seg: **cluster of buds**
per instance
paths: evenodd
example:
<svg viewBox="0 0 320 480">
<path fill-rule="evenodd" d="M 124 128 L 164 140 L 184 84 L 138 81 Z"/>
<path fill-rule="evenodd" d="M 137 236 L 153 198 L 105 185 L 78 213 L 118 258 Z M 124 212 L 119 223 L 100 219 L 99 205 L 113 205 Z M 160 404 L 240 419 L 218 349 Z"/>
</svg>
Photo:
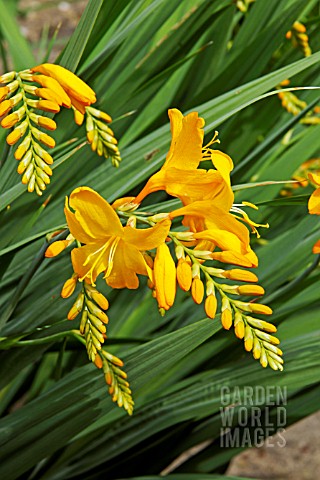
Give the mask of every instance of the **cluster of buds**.
<svg viewBox="0 0 320 480">
<path fill-rule="evenodd" d="M 254 318 L 252 314 L 272 315 L 271 307 L 258 303 L 245 302 L 234 299 L 233 296 L 249 296 L 258 297 L 265 293 L 263 287 L 254 284 L 259 280 L 253 272 L 238 268 L 227 270 L 205 265 L 205 261 L 212 259 L 211 252 L 190 249 L 181 242 L 181 238 L 185 244 L 186 233 L 176 233 L 172 236 L 175 246 L 175 254 L 177 261 L 176 269 L 172 258 L 173 267 L 171 276 L 169 271 L 166 272 L 166 280 L 175 282 L 174 274 L 180 288 L 184 291 L 190 291 L 193 300 L 196 304 L 200 304 L 204 301 L 204 309 L 207 317 L 214 319 L 220 308 L 220 320 L 224 329 L 230 330 L 233 325 L 236 337 L 244 340 L 245 351 L 253 351 L 253 357 L 260 360 L 261 365 L 265 368 L 268 364 L 273 370 L 283 370 L 282 352 L 277 346 L 280 340 L 266 332 L 276 332 L 276 328 L 273 324 Z M 243 285 L 220 283 L 221 279 L 247 283 Z M 166 310 L 168 305 L 162 302 L 162 298 L 157 295 L 158 302 L 160 309 Z M 168 246 L 165 255 L 171 255 Z M 157 256 L 155 261 L 154 269 L 157 265 Z"/>
<path fill-rule="evenodd" d="M 106 338 L 106 326 L 109 320 L 106 312 L 109 307 L 109 303 L 106 297 L 90 284 L 83 282 L 81 290 L 67 315 L 68 320 L 74 320 L 77 316 L 81 314 L 80 324 L 79 329 L 80 333 L 84 338 L 88 356 L 90 361 L 94 363 L 96 367 L 103 370 L 112 400 L 122 407 L 131 415 L 133 411 L 134 404 L 127 379 L 127 374 L 119 367 L 123 367 L 123 361 L 101 348 Z M 62 298 L 69 298 L 74 292 L 78 283 L 78 274 L 73 274 L 64 284 L 61 293 Z M 46 256 L 51 258 L 52 254 L 52 247 Z M 57 251 L 60 247 L 59 246 L 53 250 Z M 57 244 L 62 241 L 56 241 Z"/>
<path fill-rule="evenodd" d="M 306 108 L 307 104 L 306 102 L 299 99 L 296 95 L 291 92 L 287 91 L 281 91 L 278 93 L 278 97 L 281 101 L 281 104 L 283 108 L 293 115 L 295 115 L 299 114 L 302 110 Z M 289 85 L 291 81 L 287 79 L 283 81 L 277 86 L 277 89 L 280 89 Z"/>
<path fill-rule="evenodd" d="M 105 125 L 103 121 L 110 123 L 112 119 L 105 113 L 89 106 L 96 101 L 95 92 L 86 84 L 71 72 L 58 65 L 44 64 L 30 69 L 18 72 L 13 71 L 0 76 L 0 84 L 5 85 L 0 88 L 0 110 L 1 126 L 6 129 L 13 129 L 7 136 L 7 143 L 12 146 L 20 142 L 14 153 L 15 158 L 19 161 L 17 171 L 22 177 L 22 183 L 27 185 L 28 192 L 35 192 L 41 196 L 49 183 L 52 172 L 53 157 L 45 149 L 55 147 L 55 141 L 53 137 L 45 132 L 57 130 L 57 123 L 47 115 L 57 114 L 62 107 L 74 109 L 76 124 L 81 124 L 85 115 L 87 116 L 88 139 L 91 144 L 93 150 L 107 158 L 111 157 L 113 165 L 118 166 L 121 159 L 116 140 L 111 129 Z"/>
<path fill-rule="evenodd" d="M 309 43 L 309 38 L 306 32 L 306 27 L 301 22 L 295 21 L 291 29 L 286 33 L 286 38 L 291 40 L 293 46 L 300 49 L 305 57 L 310 56 L 312 53 Z"/>
<path fill-rule="evenodd" d="M 86 107 L 86 123 L 85 123 L 88 141 L 91 146 L 92 151 L 96 152 L 100 156 L 104 156 L 106 159 L 111 158 L 112 166 L 118 167 L 121 161 L 121 158 L 116 139 L 113 131 L 108 125 L 112 120 L 110 116 L 104 112 L 92 107 Z M 81 113 L 75 110 L 75 120 L 78 125 L 83 124 L 84 117 Z"/>
<path fill-rule="evenodd" d="M 132 415 L 134 406 L 134 402 L 132 398 L 132 392 L 128 381 L 127 380 L 127 374 L 120 368 L 124 365 L 122 360 L 115 356 L 104 350 L 100 350 L 95 362 L 96 366 L 103 369 L 106 383 L 109 387 L 108 391 L 111 396 L 113 402 L 117 403 L 119 407 L 123 407 L 127 411 L 129 415 Z"/>
</svg>

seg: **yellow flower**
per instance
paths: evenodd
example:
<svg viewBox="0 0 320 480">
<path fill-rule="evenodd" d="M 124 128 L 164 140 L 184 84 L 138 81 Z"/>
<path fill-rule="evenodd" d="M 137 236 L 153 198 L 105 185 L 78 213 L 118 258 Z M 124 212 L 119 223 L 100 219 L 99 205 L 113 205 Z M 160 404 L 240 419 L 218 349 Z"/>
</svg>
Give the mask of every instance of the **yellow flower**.
<svg viewBox="0 0 320 480">
<path fill-rule="evenodd" d="M 312 214 L 320 215 L 320 188 L 316 188 L 316 189 L 312 194 L 309 199 L 308 205 L 309 213 Z M 312 183 L 313 183 L 319 187 L 320 187 L 320 175 L 315 174 L 313 173 L 309 173 L 308 176 Z"/>
<path fill-rule="evenodd" d="M 84 82 L 72 72 L 59 65 L 57 65 L 46 63 L 32 68 L 31 72 L 38 72 L 57 81 L 70 99 L 73 106 L 84 115 L 86 107 L 97 101 L 96 100 L 95 92 Z M 48 88 L 55 92 L 62 100 L 63 104 L 66 106 L 70 106 L 69 102 L 64 98 L 62 98 L 61 92 L 51 84 Z M 35 79 L 37 82 L 36 76 Z"/>
<path fill-rule="evenodd" d="M 78 274 L 80 281 L 85 280 L 93 285 L 98 275 L 103 272 L 107 284 L 113 288 L 125 288 L 134 289 L 138 288 L 139 282 L 137 274 L 148 275 L 147 265 L 142 252 L 156 248 L 164 242 L 168 234 L 171 222 L 167 219 L 150 228 L 144 229 L 137 229 L 130 226 L 123 227 L 116 213 L 109 203 L 93 190 L 87 187 L 81 187 L 74 190 L 66 200 L 65 213 L 70 232 L 83 246 L 72 250 L 71 256 L 74 272 Z"/>
<path fill-rule="evenodd" d="M 204 133 L 203 129 L 204 121 L 195 111 L 185 116 L 177 109 L 171 109 L 168 113 L 171 125 L 172 141 L 166 160 L 160 171 L 153 175 L 132 203 L 140 204 L 147 195 L 158 190 L 165 190 L 168 194 L 178 198 L 186 205 L 198 200 L 209 199 L 215 199 L 215 204 L 228 211 L 229 211 L 233 203 L 234 196 L 230 186 L 229 174 L 233 167 L 232 159 L 222 152 L 208 148 L 211 143 L 204 147 L 202 146 Z M 210 170 L 198 169 L 199 163 L 204 160 L 211 160 L 216 170 Z"/>
<path fill-rule="evenodd" d="M 199 250 L 208 250 L 213 251 L 212 258 L 222 262 L 247 267 L 255 267 L 259 264 L 257 257 L 250 247 L 249 230 L 231 214 L 216 206 L 214 199 L 195 202 L 170 213 L 170 219 L 180 216 L 184 216 L 183 224 L 189 227 L 194 233 L 193 238 L 199 242 L 195 248 Z M 217 247 L 222 251 L 214 252 L 215 247 Z"/>
</svg>

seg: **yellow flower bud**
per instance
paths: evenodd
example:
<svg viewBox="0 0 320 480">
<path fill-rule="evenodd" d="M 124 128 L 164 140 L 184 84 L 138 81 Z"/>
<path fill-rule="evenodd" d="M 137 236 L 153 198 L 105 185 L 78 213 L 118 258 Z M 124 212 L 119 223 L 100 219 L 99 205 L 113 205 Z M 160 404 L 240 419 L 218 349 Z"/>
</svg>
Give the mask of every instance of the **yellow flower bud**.
<svg viewBox="0 0 320 480">
<path fill-rule="evenodd" d="M 38 167 L 46 173 L 47 175 L 52 176 L 52 172 L 51 168 L 47 165 L 47 163 L 42 160 L 39 156 L 35 154 L 34 157 L 34 159 Z"/>
<path fill-rule="evenodd" d="M 1 102 L 5 99 L 9 92 L 9 88 L 6 86 L 4 87 L 0 87 L 0 102 Z M 0 82 L 0 83 L 4 83 L 5 82 Z"/>
<path fill-rule="evenodd" d="M 50 165 L 53 163 L 53 159 L 50 154 L 45 151 L 39 144 L 35 143 L 34 142 L 33 147 L 34 149 L 39 156 L 49 165 Z"/>
<path fill-rule="evenodd" d="M 78 110 L 74 109 L 74 120 L 77 125 L 81 126 L 83 123 L 84 119 L 84 115 L 80 112 Z"/>
<path fill-rule="evenodd" d="M 25 133 L 28 126 L 28 124 L 26 120 L 24 120 L 21 124 L 16 127 L 7 137 L 6 140 L 9 145 L 14 145 Z"/>
<path fill-rule="evenodd" d="M 53 148 L 55 145 L 55 141 L 53 138 L 46 134 L 35 128 L 34 129 L 33 127 L 32 132 L 35 138 L 41 142 L 46 145 L 50 148 Z"/>
<path fill-rule="evenodd" d="M 230 269 L 232 270 L 228 270 L 224 271 L 223 276 L 228 279 L 238 281 L 253 282 L 257 282 L 258 280 L 257 276 L 255 274 L 250 271 L 239 269 Z"/>
<path fill-rule="evenodd" d="M 223 328 L 228 330 L 231 328 L 232 324 L 232 312 L 231 310 L 227 308 L 221 312 L 221 321 Z"/>
<path fill-rule="evenodd" d="M 78 275 L 77 274 L 73 274 L 71 278 L 67 279 L 63 286 L 62 290 L 61 291 L 61 296 L 62 298 L 66 298 L 70 297 L 73 293 L 77 284 L 78 279 Z"/>
<path fill-rule="evenodd" d="M 32 152 L 30 149 L 25 155 L 18 165 L 17 172 L 20 174 L 22 174 L 26 169 L 30 163 L 32 159 Z"/>
<path fill-rule="evenodd" d="M 28 184 L 29 180 L 30 180 L 31 176 L 33 173 L 34 167 L 33 163 L 30 163 L 27 168 L 22 178 L 22 183 L 24 184 Z"/>
<path fill-rule="evenodd" d="M 235 323 L 234 330 L 235 328 L 235 335 L 240 339 L 242 339 L 244 337 L 245 331 L 245 326 L 243 321 L 242 319 Z"/>
<path fill-rule="evenodd" d="M 248 323 L 254 327 L 261 329 L 266 331 L 272 333 L 276 332 L 277 330 L 276 326 L 268 322 L 266 322 L 262 320 L 253 318 L 249 316 L 247 316 L 247 319 Z"/>
<path fill-rule="evenodd" d="M 81 312 L 83 305 L 84 299 L 84 295 L 81 291 L 71 309 L 69 311 L 67 316 L 68 320 L 72 320 L 76 318 L 77 315 Z"/>
<path fill-rule="evenodd" d="M 253 347 L 253 336 L 251 328 L 248 326 L 246 326 L 245 329 L 244 344 L 246 352 L 247 351 L 251 351 Z"/>
<path fill-rule="evenodd" d="M 0 107 L 0 117 L 4 116 L 5 115 L 11 110 L 13 106 L 10 100 L 5 100 L 1 102 Z"/>
<path fill-rule="evenodd" d="M 181 289 L 185 291 L 189 291 L 191 287 L 192 279 L 192 272 L 190 264 L 183 258 L 179 258 L 177 266 L 177 280 L 179 285 Z"/>
<path fill-rule="evenodd" d="M 176 293 L 176 268 L 169 249 L 167 245 L 164 243 L 158 246 L 156 256 L 154 262 L 154 279 L 156 295 L 159 308 L 163 308 L 167 310 L 173 305 Z"/>
<path fill-rule="evenodd" d="M 11 128 L 19 121 L 19 117 L 17 113 L 15 112 L 11 114 L 6 116 L 1 122 L 1 126 L 4 128 Z"/>
<path fill-rule="evenodd" d="M 238 293 L 241 295 L 252 295 L 256 296 L 259 295 L 263 295 L 265 292 L 262 286 L 258 285 L 242 285 L 237 288 Z"/>
<path fill-rule="evenodd" d="M 300 22 L 296 21 L 295 23 L 294 21 L 293 27 L 296 31 L 302 33 L 306 32 L 306 27 Z"/>
<path fill-rule="evenodd" d="M 196 304 L 201 304 L 204 294 L 204 285 L 200 278 L 198 277 L 197 277 L 193 279 L 191 289 L 192 298 Z"/>
<path fill-rule="evenodd" d="M 31 135 L 27 135 L 23 141 L 20 144 L 15 151 L 14 155 L 16 159 L 17 160 L 19 161 L 25 154 L 29 148 L 31 141 Z"/>
<path fill-rule="evenodd" d="M 33 173 L 28 183 L 28 192 L 32 193 L 34 191 L 35 187 L 35 180 L 36 178 L 34 173 Z"/>
<path fill-rule="evenodd" d="M 255 359 L 259 359 L 261 355 L 261 345 L 258 339 L 255 336 L 253 344 L 253 356 Z"/>
<path fill-rule="evenodd" d="M 36 101 L 36 105 L 35 108 L 45 111 L 53 113 L 58 113 L 60 110 L 59 104 L 55 102 L 50 100 L 39 100 L 41 101 Z"/>
<path fill-rule="evenodd" d="M 250 302 L 249 307 L 252 313 L 261 314 L 270 315 L 273 313 L 272 309 L 268 306 L 261 304 L 255 303 L 251 303 Z"/>
<path fill-rule="evenodd" d="M 211 294 L 206 297 L 204 308 L 207 316 L 212 319 L 215 317 L 217 308 L 217 300 L 215 295 L 213 294 Z"/>
<path fill-rule="evenodd" d="M 266 352 L 266 351 L 263 347 L 261 350 L 260 359 L 260 363 L 262 366 L 262 367 L 266 368 L 268 364 L 268 358 Z"/>
<path fill-rule="evenodd" d="M 100 369 L 103 367 L 103 362 L 99 354 L 96 354 L 94 362 L 95 366 Z"/>
<path fill-rule="evenodd" d="M 13 71 L 6 73 L 0 76 L 0 83 L 8 83 L 13 81 L 15 77 L 15 72 Z"/>
</svg>

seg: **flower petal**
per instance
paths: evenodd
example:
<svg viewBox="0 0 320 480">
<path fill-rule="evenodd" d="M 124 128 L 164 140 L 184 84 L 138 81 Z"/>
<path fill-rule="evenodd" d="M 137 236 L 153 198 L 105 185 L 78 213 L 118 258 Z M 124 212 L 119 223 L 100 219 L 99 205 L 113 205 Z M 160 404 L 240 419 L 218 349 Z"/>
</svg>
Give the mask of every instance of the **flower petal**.
<svg viewBox="0 0 320 480">
<path fill-rule="evenodd" d="M 202 146 L 204 133 L 202 128 L 204 125 L 204 120 L 200 117 L 199 117 L 197 112 L 192 112 L 184 117 L 178 109 L 169 109 L 168 114 L 170 119 L 172 139 L 171 144 L 166 161 L 161 169 L 172 167 L 183 169 L 193 170 L 197 168 L 202 158 Z"/>
<path fill-rule="evenodd" d="M 312 194 L 309 199 L 308 204 L 308 209 L 310 214 L 313 214 L 320 215 L 320 188 L 317 188 Z"/>
<path fill-rule="evenodd" d="M 154 249 L 164 242 L 170 230 L 171 222 L 168 218 L 156 224 L 156 225 L 151 228 L 143 229 L 139 229 L 133 228 L 129 226 L 124 227 L 124 241 L 135 246 L 138 250 L 143 251 Z"/>
<path fill-rule="evenodd" d="M 202 200 L 208 198 L 215 199 L 215 203 L 229 211 L 233 202 L 234 196 L 232 190 L 226 183 L 219 172 L 214 170 L 207 171 L 202 169 L 190 170 L 183 170 L 175 168 L 169 168 L 161 170 L 152 176 L 143 189 L 135 199 L 134 203 L 141 203 L 144 198 L 149 194 L 156 191 L 164 190 L 170 195 L 180 198 L 183 203 L 187 204 L 198 200 Z"/>
<path fill-rule="evenodd" d="M 68 225 L 71 232 L 75 238 L 84 243 L 88 243 L 88 237 L 92 243 L 92 239 L 105 239 L 111 236 L 116 236 L 123 237 L 123 228 L 119 219 L 116 213 L 108 202 L 95 191 L 88 187 L 79 187 L 72 192 L 69 199 L 69 205 L 75 212 L 73 221 L 70 223 L 70 215 L 68 215 L 68 209 L 66 209 L 66 213 Z M 81 234 L 82 239 L 78 235 Z"/>
<path fill-rule="evenodd" d="M 89 278 L 92 285 L 94 285 L 95 281 L 99 274 L 107 269 L 108 265 L 108 251 L 105 251 L 103 255 L 98 259 L 99 254 L 104 245 L 95 243 L 93 244 L 89 244 L 78 248 L 74 248 L 71 253 L 71 258 L 74 271 L 79 277 L 81 279 L 85 277 Z"/>
<path fill-rule="evenodd" d="M 233 169 L 233 162 L 231 158 L 226 154 L 218 150 L 212 150 L 211 157 L 212 162 L 214 166 L 220 173 L 223 178 L 228 185 L 230 185 L 230 173 Z"/>
<path fill-rule="evenodd" d="M 139 285 L 139 281 L 137 274 L 147 275 L 147 270 L 143 256 L 136 247 L 127 244 L 122 240 L 120 240 L 115 253 L 113 261 L 113 266 L 109 276 L 105 278 L 107 284 L 113 288 L 120 288 L 137 289 Z"/>
<path fill-rule="evenodd" d="M 46 64 L 39 65 L 31 69 L 32 72 L 39 72 L 43 74 L 53 78 L 58 81 L 69 97 L 73 97 L 77 100 L 83 105 L 89 105 L 95 102 L 96 100 L 95 92 L 84 82 L 72 72 L 59 65 L 44 63 Z"/>
</svg>

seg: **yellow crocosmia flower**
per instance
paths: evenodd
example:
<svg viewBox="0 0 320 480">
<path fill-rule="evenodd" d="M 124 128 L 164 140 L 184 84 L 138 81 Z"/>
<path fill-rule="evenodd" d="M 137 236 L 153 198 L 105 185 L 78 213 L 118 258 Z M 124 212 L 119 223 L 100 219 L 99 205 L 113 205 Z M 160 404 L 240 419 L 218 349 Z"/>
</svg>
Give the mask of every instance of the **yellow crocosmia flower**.
<svg viewBox="0 0 320 480">
<path fill-rule="evenodd" d="M 164 164 L 159 172 L 153 175 L 142 190 L 134 200 L 135 204 L 140 204 L 147 195 L 158 190 L 165 190 L 168 194 L 179 198 L 185 205 L 198 200 L 214 198 L 217 205 L 229 211 L 233 203 L 234 196 L 230 186 L 229 174 L 233 167 L 232 160 L 224 153 L 202 146 L 204 133 L 203 131 L 204 121 L 195 111 L 185 116 L 177 109 L 172 109 L 168 112 L 170 120 L 172 137 L 171 145 Z M 200 161 L 211 159 L 216 170 L 210 170 L 198 169 Z"/>
<path fill-rule="evenodd" d="M 176 268 L 168 246 L 164 242 L 158 246 L 154 264 L 154 269 L 153 274 L 155 289 L 155 294 L 159 308 L 162 308 L 167 311 L 174 303 L 176 292 Z"/>
<path fill-rule="evenodd" d="M 309 199 L 308 205 L 309 213 L 312 214 L 320 215 L 320 188 L 317 188 L 312 194 L 310 198 Z M 315 174 L 313 173 L 309 173 L 308 176 L 312 183 L 313 183 L 319 187 L 320 187 L 320 175 Z"/>
<path fill-rule="evenodd" d="M 32 68 L 31 72 L 38 72 L 54 79 L 59 83 L 70 99 L 73 106 L 84 115 L 85 112 L 85 106 L 88 106 L 96 102 L 96 96 L 94 91 L 84 82 L 72 72 L 59 65 L 46 63 Z"/>
<path fill-rule="evenodd" d="M 217 207 L 214 200 L 204 200 L 195 202 L 170 213 L 170 219 L 180 216 L 184 216 L 183 224 L 189 227 L 194 233 L 193 238 L 200 242 L 196 247 L 198 249 L 203 249 L 205 245 L 206 249 L 213 251 L 216 246 L 221 249 L 221 252 L 214 252 L 211 257 L 223 262 L 248 267 L 256 267 L 259 261 L 250 246 L 249 230 L 231 214 Z"/>
<path fill-rule="evenodd" d="M 81 187 L 74 190 L 66 200 L 65 213 L 70 232 L 83 246 L 73 249 L 71 255 L 74 272 L 78 274 L 80 281 L 85 280 L 93 285 L 98 275 L 103 272 L 107 284 L 113 288 L 123 288 L 136 289 L 139 285 L 137 274 L 148 275 L 147 266 L 142 252 L 156 248 L 165 241 L 170 229 L 171 222 L 168 218 L 151 228 L 143 229 L 137 229 L 130 226 L 123 227 L 116 213 L 109 203 L 93 190 L 87 187 Z"/>
</svg>

